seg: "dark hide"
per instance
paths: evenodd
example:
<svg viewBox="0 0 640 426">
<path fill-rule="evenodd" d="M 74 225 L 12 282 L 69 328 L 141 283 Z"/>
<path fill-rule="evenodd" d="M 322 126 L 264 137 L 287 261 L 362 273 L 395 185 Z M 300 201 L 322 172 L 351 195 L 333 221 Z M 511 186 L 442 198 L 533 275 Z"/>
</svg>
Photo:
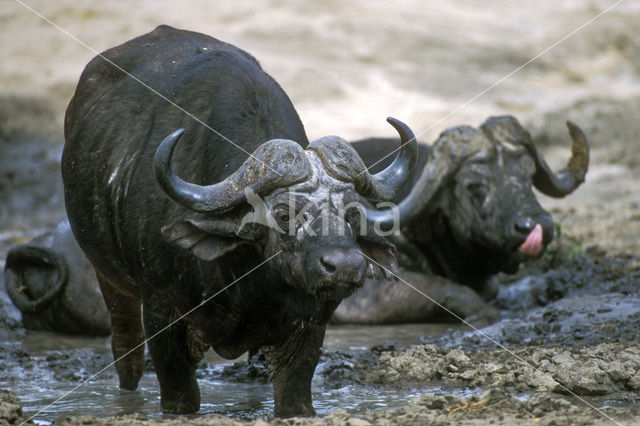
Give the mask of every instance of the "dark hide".
<svg viewBox="0 0 640 426">
<path fill-rule="evenodd" d="M 14 247 L 9 250 L 5 267 L 4 278 L 8 292 L 14 303 L 21 310 L 23 323 L 26 329 L 95 336 L 105 336 L 110 334 L 110 318 L 95 277 L 94 269 L 78 245 L 65 219 L 53 230 L 37 237 L 27 244 Z"/>
<path fill-rule="evenodd" d="M 343 217 L 334 204 L 337 195 L 346 202 L 360 200 L 353 183 L 329 176 L 316 150 L 303 150 L 309 144 L 298 115 L 285 93 L 248 53 L 205 35 L 161 26 L 147 34 L 105 52 L 103 57 L 130 73 L 167 99 L 161 98 L 99 56 L 85 68 L 65 117 L 65 146 L 62 165 L 66 205 L 73 232 L 95 269 L 112 321 L 112 346 L 121 388 L 135 389 L 143 371 L 143 343 L 145 335 L 160 385 L 162 411 L 174 413 L 196 412 L 201 401 L 194 368 L 209 347 L 228 359 L 262 348 L 269 361 L 274 388 L 275 412 L 277 416 L 313 415 L 310 386 L 328 319 L 340 301 L 362 284 L 368 265 L 360 252 L 375 244 L 370 256 L 390 267 L 394 259 L 391 245 L 358 234 L 358 221 Z M 326 226 L 327 234 L 305 232 L 302 220 L 323 213 L 328 221 L 306 222 L 313 231 Z M 339 146 L 357 156 L 345 141 L 333 136 L 331 146 Z M 370 186 L 384 196 L 389 191 L 372 176 Z M 187 115 L 168 100 L 205 122 L 214 132 Z"/>
<path fill-rule="evenodd" d="M 574 144 L 568 170 L 554 176 L 532 143 L 528 132 L 512 117 L 490 117 L 478 130 L 465 125 L 446 130 L 432 146 L 420 143 L 418 165 L 410 181 L 393 200 L 400 205 L 424 173 L 430 172 L 428 201 L 410 220 L 402 222 L 402 236 L 391 238 L 398 251 L 402 277 L 433 300 L 422 296 L 405 284 L 386 280 L 367 280 L 363 288 L 342 303 L 334 315 L 335 322 L 378 323 L 421 322 L 444 316 L 450 318 L 437 304 L 478 325 L 490 323 L 498 318 L 497 310 L 486 304 L 478 292 L 490 297 L 490 289 L 485 286 L 489 278 L 499 272 L 514 273 L 521 263 L 541 255 L 544 249 L 553 240 L 553 219 L 539 204 L 533 191 L 534 186 L 553 196 L 563 196 L 572 191 L 583 181 L 588 163 L 588 148 L 584 136 L 576 125 L 568 124 Z M 396 148 L 397 140 L 373 138 L 352 143 L 372 173 L 388 164 L 391 158 L 381 159 Z M 572 175 L 552 189 L 542 184 L 563 177 L 563 173 Z M 540 242 L 536 246 L 535 224 L 540 224 Z M 525 241 L 536 250 L 523 250 Z"/>
</svg>

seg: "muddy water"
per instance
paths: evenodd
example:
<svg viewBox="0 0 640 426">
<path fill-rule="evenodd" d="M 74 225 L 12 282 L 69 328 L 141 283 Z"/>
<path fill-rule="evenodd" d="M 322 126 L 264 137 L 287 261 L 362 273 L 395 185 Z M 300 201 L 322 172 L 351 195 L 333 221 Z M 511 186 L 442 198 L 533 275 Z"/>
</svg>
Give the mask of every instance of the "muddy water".
<svg viewBox="0 0 640 426">
<path fill-rule="evenodd" d="M 28 332 L 20 343 L 10 343 L 13 357 L 7 357 L 0 382 L 0 388 L 9 388 L 19 396 L 23 404 L 25 414 L 32 415 L 42 410 L 34 419 L 40 423 L 49 423 L 62 416 L 93 415 L 103 417 L 133 413 L 141 413 L 153 418 L 161 417 L 159 386 L 153 371 L 146 371 L 136 392 L 119 390 L 116 372 L 111 363 L 109 339 L 71 337 L 42 332 Z M 230 381 L 217 378 L 223 369 L 233 362 L 219 357 L 212 350 L 205 355 L 206 366 L 199 369 L 199 382 L 202 400 L 200 414 L 217 413 L 247 418 L 252 418 L 273 413 L 272 386 L 262 381 Z M 316 374 L 312 387 L 314 404 L 319 415 L 325 415 L 339 407 L 351 413 L 356 413 L 402 407 L 425 391 L 451 394 L 451 390 L 444 390 L 438 385 L 406 387 L 385 387 L 350 384 L 336 388 L 328 386 L 321 374 Z M 393 342 L 399 347 L 418 343 L 420 337 L 426 335 L 436 338 L 449 329 L 462 329 L 456 324 L 410 324 L 397 326 L 334 326 L 329 328 L 324 346 L 326 350 L 362 351 L 386 341 Z M 462 388 L 453 393 L 464 397 L 472 394 Z M 103 369 L 102 373 L 80 386 L 82 382 Z M 321 372 L 326 366 L 322 363 L 317 367 Z"/>
</svg>

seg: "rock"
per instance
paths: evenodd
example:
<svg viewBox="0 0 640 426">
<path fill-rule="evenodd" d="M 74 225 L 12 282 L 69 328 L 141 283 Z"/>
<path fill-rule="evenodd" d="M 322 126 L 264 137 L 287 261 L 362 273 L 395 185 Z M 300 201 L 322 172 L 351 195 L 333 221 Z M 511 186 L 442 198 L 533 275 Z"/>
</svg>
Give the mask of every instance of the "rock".
<svg viewBox="0 0 640 426">
<path fill-rule="evenodd" d="M 568 408 L 572 406 L 567 400 L 560 396 L 549 392 L 537 392 L 530 396 L 526 404 L 527 408 L 537 417 L 544 416 L 546 413 L 554 411 L 568 411 Z"/>
<path fill-rule="evenodd" d="M 13 392 L 4 389 L 0 389 L 0 424 L 16 425 L 24 422 L 26 419 L 23 414 L 20 400 Z"/>
<path fill-rule="evenodd" d="M 355 417 L 352 417 L 348 419 L 346 424 L 349 426 L 367 426 L 371 425 L 371 422 L 367 421 L 367 420 Z"/>
</svg>

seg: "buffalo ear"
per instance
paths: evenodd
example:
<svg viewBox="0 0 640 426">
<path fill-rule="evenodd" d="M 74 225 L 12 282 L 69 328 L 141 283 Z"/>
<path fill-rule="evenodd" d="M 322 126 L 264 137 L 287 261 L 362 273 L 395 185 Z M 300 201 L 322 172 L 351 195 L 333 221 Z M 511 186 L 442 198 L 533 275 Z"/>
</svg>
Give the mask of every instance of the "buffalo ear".
<svg viewBox="0 0 640 426">
<path fill-rule="evenodd" d="M 362 250 L 368 263 L 367 273 L 367 277 L 376 279 L 387 278 L 397 279 L 398 269 L 398 264 L 396 254 L 395 246 L 385 238 L 370 232 L 365 235 L 358 236 L 358 244 Z"/>
<path fill-rule="evenodd" d="M 242 245 L 251 243 L 251 235 L 245 233 L 237 234 L 238 226 L 234 221 L 226 220 L 223 218 L 188 218 L 178 220 L 164 226 L 161 231 L 162 235 L 165 240 L 182 248 L 192 251 L 195 255 L 204 260 L 210 261 L 220 257 Z"/>
</svg>

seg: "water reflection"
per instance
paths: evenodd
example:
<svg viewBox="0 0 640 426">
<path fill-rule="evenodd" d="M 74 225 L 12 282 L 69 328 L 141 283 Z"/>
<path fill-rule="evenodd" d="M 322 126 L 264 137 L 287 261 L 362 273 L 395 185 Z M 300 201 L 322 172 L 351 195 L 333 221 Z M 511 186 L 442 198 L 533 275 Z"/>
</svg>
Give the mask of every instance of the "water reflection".
<svg viewBox="0 0 640 426">
<path fill-rule="evenodd" d="M 135 413 L 142 413 L 152 418 L 171 417 L 161 413 L 159 388 L 154 373 L 145 373 L 137 391 L 125 391 L 118 388 L 117 379 L 97 379 L 86 384 L 54 404 L 36 416 L 35 420 L 40 423 L 52 422 L 60 416 L 69 415 L 94 415 L 100 417 L 107 417 Z M 214 413 L 245 418 L 253 418 L 273 413 L 272 388 L 270 384 L 250 383 L 239 383 L 204 380 L 199 380 L 202 400 L 200 414 Z M 322 386 L 321 380 L 316 377 L 312 387 L 314 403 L 318 415 L 327 415 L 338 407 L 352 413 L 401 407 L 426 390 L 440 390 L 437 386 L 420 389 L 407 389 L 348 386 L 338 389 L 327 389 Z M 40 384 L 35 387 L 32 383 L 15 386 L 12 390 L 20 396 L 24 405 L 24 412 L 31 416 L 67 393 L 73 385 L 67 382 L 54 381 L 43 377 Z"/>
<path fill-rule="evenodd" d="M 19 346 L 32 357 L 27 367 L 16 360 L 9 360 L 17 365 L 4 365 L 0 386 L 14 391 L 22 399 L 25 413 L 34 414 L 59 398 L 64 397 L 36 417 L 36 422 L 49 423 L 63 415 L 94 415 L 100 417 L 107 417 L 138 412 L 151 417 L 173 417 L 161 415 L 159 387 L 154 373 L 145 373 L 137 391 L 126 391 L 119 389 L 114 366 L 109 366 L 104 373 L 67 395 L 79 382 L 111 362 L 110 339 L 63 336 L 57 334 L 28 332 Z M 313 398 L 318 415 L 326 415 L 338 407 L 354 413 L 401 407 L 425 390 L 440 390 L 436 385 L 421 389 L 382 388 L 351 385 L 337 389 L 328 389 L 323 386 L 322 378 L 316 375 L 312 385 Z M 273 413 L 272 388 L 270 384 L 252 383 L 237 383 L 199 378 L 202 400 L 200 414 L 215 413 L 250 418 Z M 386 341 L 393 341 L 400 346 L 416 344 L 423 335 L 440 335 L 449 328 L 458 326 L 447 324 L 410 324 L 393 326 L 330 326 L 327 332 L 324 348 L 328 350 L 363 350 Z M 56 362 L 71 362 L 81 354 L 81 358 L 90 357 L 95 361 L 87 364 L 96 371 L 72 371 L 73 374 L 56 372 Z M 232 361 L 223 359 L 210 350 L 204 359 L 213 365 L 212 369 L 221 369 Z M 52 363 L 51 350 L 63 352 Z"/>
<path fill-rule="evenodd" d="M 327 350 L 364 350 L 383 343 L 389 341 L 395 342 L 399 347 L 404 347 L 420 343 L 419 340 L 421 336 L 426 336 L 439 337 L 445 332 L 450 329 L 465 329 L 464 324 L 438 323 L 433 324 L 411 324 L 389 325 L 373 325 L 369 326 L 355 325 L 348 325 L 332 326 L 328 327 L 324 343 L 323 348 Z"/>
</svg>

